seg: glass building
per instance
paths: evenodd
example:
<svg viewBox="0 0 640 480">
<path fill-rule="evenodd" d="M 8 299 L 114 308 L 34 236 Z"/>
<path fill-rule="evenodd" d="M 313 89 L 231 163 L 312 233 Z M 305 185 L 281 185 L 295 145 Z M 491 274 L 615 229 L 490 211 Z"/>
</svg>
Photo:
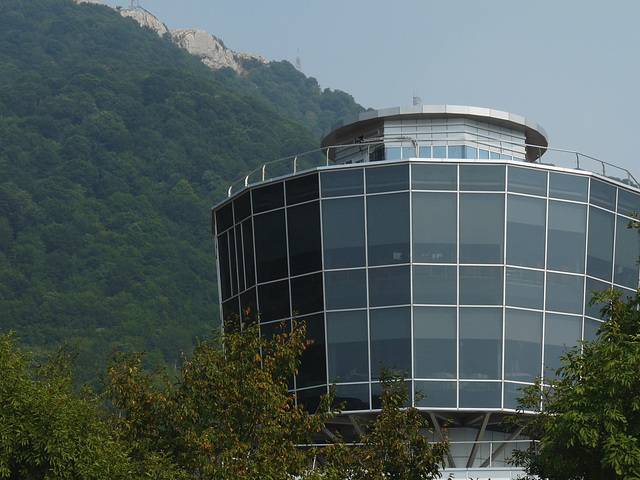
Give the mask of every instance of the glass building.
<svg viewBox="0 0 640 480">
<path fill-rule="evenodd" d="M 499 422 L 515 410 L 519 390 L 539 377 L 553 375 L 562 353 L 582 340 L 593 339 L 600 324 L 598 306 L 588 306 L 591 291 L 613 287 L 631 293 L 638 287 L 638 232 L 627 227 L 632 212 L 640 210 L 640 192 L 631 181 L 609 178 L 601 170 L 600 174 L 585 169 L 585 160 L 571 168 L 552 165 L 561 153 L 548 147 L 544 129 L 522 117 L 489 109 L 448 106 L 417 106 L 367 112 L 335 124 L 322 142 L 325 165 L 250 184 L 213 208 L 221 304 L 224 319 L 249 307 L 260 312 L 261 330 L 267 334 L 292 314 L 305 321 L 311 344 L 293 384 L 298 400 L 314 410 L 320 396 L 335 384 L 338 400 L 346 402 L 345 414 L 332 425 L 348 437 L 355 427 L 354 416 L 372 416 L 380 406 L 380 364 L 406 371 L 411 390 L 425 395 L 415 404 L 431 422 L 433 440 L 440 438 L 443 420 L 448 420 L 452 448 L 446 468 L 458 478 L 475 477 L 510 478 L 514 470 L 505 462 L 513 448 L 529 446 L 518 431 L 504 431 Z M 565 154 L 564 159 L 581 160 L 578 154 Z"/>
</svg>

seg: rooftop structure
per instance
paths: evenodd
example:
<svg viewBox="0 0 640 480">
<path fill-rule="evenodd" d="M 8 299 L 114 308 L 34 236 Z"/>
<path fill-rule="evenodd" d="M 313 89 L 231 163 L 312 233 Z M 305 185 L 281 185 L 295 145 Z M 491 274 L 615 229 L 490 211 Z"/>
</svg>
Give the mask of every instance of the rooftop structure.
<svg viewBox="0 0 640 480">
<path fill-rule="evenodd" d="M 358 431 L 356 418 L 374 415 L 380 407 L 380 365 L 407 370 L 411 391 L 427 395 L 415 404 L 431 422 L 434 440 L 440 439 L 444 420 L 450 421 L 451 452 L 446 470 L 457 478 L 514 478 L 518 472 L 507 461 L 512 448 L 527 448 L 529 440 L 518 431 L 505 431 L 499 422 L 515 410 L 520 388 L 533 383 L 536 377 L 552 375 L 565 348 L 593 338 L 600 324 L 598 307 L 588 307 L 589 291 L 613 287 L 630 293 L 638 287 L 638 233 L 627 228 L 631 213 L 640 210 L 640 194 L 631 175 L 624 170 L 617 180 L 586 170 L 549 165 L 541 156 L 564 153 L 582 168 L 589 161 L 604 172 L 616 167 L 590 157 L 549 148 L 544 129 L 523 117 L 493 110 L 469 107 L 418 105 L 363 113 L 335 124 L 322 140 L 322 166 L 301 168 L 303 156 L 290 159 L 294 172 L 268 180 L 264 167 L 256 184 L 247 176 L 214 211 L 221 307 L 225 319 L 250 307 L 260 310 L 261 330 L 268 333 L 284 318 L 297 314 L 314 342 L 305 353 L 293 386 L 299 400 L 312 409 L 335 382 L 338 400 L 346 402 L 345 414 L 333 424 L 346 438 Z"/>
</svg>

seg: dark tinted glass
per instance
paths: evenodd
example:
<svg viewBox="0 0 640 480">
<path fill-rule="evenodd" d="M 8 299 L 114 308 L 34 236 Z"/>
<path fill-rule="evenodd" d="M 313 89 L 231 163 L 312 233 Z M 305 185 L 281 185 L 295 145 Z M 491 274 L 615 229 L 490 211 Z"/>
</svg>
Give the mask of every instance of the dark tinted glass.
<svg viewBox="0 0 640 480">
<path fill-rule="evenodd" d="M 240 314 L 238 303 L 238 297 L 234 297 L 222 303 L 222 315 L 225 322 L 229 321 L 234 323 L 239 318 Z"/>
<path fill-rule="evenodd" d="M 282 320 L 290 316 L 289 295 L 289 284 L 287 280 L 262 285 L 258 287 L 259 305 L 259 309 L 261 321 Z"/>
<path fill-rule="evenodd" d="M 322 395 L 328 393 L 325 385 L 324 387 L 320 387 L 301 390 L 296 391 L 297 403 L 298 405 L 302 405 L 306 411 L 311 412 L 316 412 L 321 402 Z"/>
<path fill-rule="evenodd" d="M 636 288 L 638 283 L 638 261 L 640 254 L 640 236 L 638 230 L 634 228 L 628 228 L 628 219 L 621 217 L 617 217 L 615 272 L 615 283 L 627 287 Z"/>
<path fill-rule="evenodd" d="M 505 191 L 505 167 L 500 165 L 460 165 L 460 190 L 475 191 Z"/>
<path fill-rule="evenodd" d="M 366 176 L 367 193 L 373 193 L 403 190 L 408 190 L 409 175 L 408 166 L 406 163 L 405 165 L 398 165 L 372 168 L 374 167 L 367 168 L 365 172 Z"/>
<path fill-rule="evenodd" d="M 409 266 L 398 266 L 392 267 L 369 269 L 369 296 L 370 306 L 383 306 L 409 304 L 411 291 L 410 286 L 410 270 Z"/>
<path fill-rule="evenodd" d="M 545 256 L 546 200 L 535 198 L 513 195 L 508 195 L 507 214 L 507 264 L 537 268 L 544 268 Z"/>
<path fill-rule="evenodd" d="M 415 191 L 417 189 L 426 190 L 457 190 L 457 165 L 427 164 L 414 164 L 412 167 L 412 187 Z"/>
<path fill-rule="evenodd" d="M 556 198 L 580 201 L 586 201 L 587 195 L 588 179 L 585 177 L 573 175 L 556 173 L 551 172 L 549 178 L 549 197 Z"/>
<path fill-rule="evenodd" d="M 640 213 L 640 195 L 619 188 L 618 193 L 618 213 L 629 216 L 634 212 Z"/>
<path fill-rule="evenodd" d="M 361 194 L 364 192 L 363 173 L 363 169 L 359 168 L 356 169 L 351 168 L 326 172 L 321 173 L 321 189 L 323 197 L 330 197 Z"/>
<path fill-rule="evenodd" d="M 482 378 L 487 379 L 500 379 L 502 375 L 502 308 L 460 308 L 460 377 L 468 379 Z"/>
<path fill-rule="evenodd" d="M 570 275 L 551 273 L 547 273 L 546 306 L 547 311 L 551 311 L 578 314 L 583 314 L 584 297 L 584 277 L 577 275 Z"/>
<path fill-rule="evenodd" d="M 237 263 L 236 248 L 235 231 L 236 230 L 232 229 L 228 231 L 229 246 L 230 254 L 229 253 L 230 261 L 231 285 L 231 295 L 238 295 L 238 276 Z"/>
<path fill-rule="evenodd" d="M 433 192 L 414 192 L 412 196 L 413 210 L 413 228 L 412 232 L 413 238 L 413 263 L 456 263 L 457 251 L 457 199 L 455 193 Z"/>
<path fill-rule="evenodd" d="M 224 231 L 229 228 L 233 225 L 233 217 L 232 204 L 228 202 L 228 204 L 218 210 L 215 215 L 216 217 L 216 232 L 219 233 Z"/>
<path fill-rule="evenodd" d="M 530 168 L 508 167 L 508 191 L 513 192 L 522 193 L 542 196 L 546 196 L 547 190 L 547 172 Z"/>
<path fill-rule="evenodd" d="M 588 305 L 594 296 L 590 291 L 597 291 L 599 292 L 609 288 L 611 288 L 611 284 L 595 279 L 587 277 L 586 282 L 585 312 L 585 315 L 587 315 L 597 319 L 601 319 L 600 311 L 605 305 L 601 303 L 597 303 L 593 305 Z"/>
<path fill-rule="evenodd" d="M 289 242 L 290 274 L 293 276 L 320 270 L 322 266 L 319 201 L 288 208 L 287 215 Z"/>
<path fill-rule="evenodd" d="M 398 263 L 407 263 L 409 259 L 409 195 L 405 192 L 396 194 L 367 196 L 367 220 L 369 265 L 384 265 Z"/>
<path fill-rule="evenodd" d="M 460 382 L 460 408 L 500 408 L 501 404 L 502 389 L 500 382 Z"/>
<path fill-rule="evenodd" d="M 514 268 L 507 268 L 506 283 L 506 305 L 511 306 L 536 309 L 540 310 L 543 308 L 544 288 L 544 272 L 540 271 Z"/>
<path fill-rule="evenodd" d="M 364 309 L 359 311 L 331 312 L 326 314 L 329 363 L 329 381 L 341 383 L 348 382 L 360 382 L 369 380 L 368 328 L 367 323 L 367 313 Z"/>
<path fill-rule="evenodd" d="M 241 225 L 237 225 L 235 228 L 235 247 L 237 262 L 238 291 L 243 291 L 246 287 L 244 272 L 245 273 L 244 261 L 243 248 L 243 234 Z"/>
<path fill-rule="evenodd" d="M 306 334 L 307 346 L 300 359 L 301 361 L 296 380 L 296 385 L 298 388 L 327 383 L 326 368 L 325 345 L 325 339 L 324 316 L 321 314 L 306 317 L 302 320 L 306 325 Z"/>
<path fill-rule="evenodd" d="M 288 180 L 285 185 L 286 193 L 287 205 L 291 205 L 311 200 L 317 199 L 319 195 L 318 176 L 314 174 L 315 175 L 308 175 Z"/>
<path fill-rule="evenodd" d="M 324 265 L 326 269 L 365 266 L 365 234 L 364 211 L 364 197 L 358 197 L 322 201 L 322 216 L 324 247 Z"/>
<path fill-rule="evenodd" d="M 454 379 L 457 377 L 457 315 L 455 307 L 414 307 L 414 354 L 415 376 L 421 378 Z"/>
<path fill-rule="evenodd" d="M 258 282 L 264 282 L 288 276 L 287 256 L 286 233 L 284 211 L 283 209 L 254 217 L 255 231 L 255 242 L 256 262 Z"/>
<path fill-rule="evenodd" d="M 218 266 L 220 274 L 220 288 L 223 302 L 231 296 L 231 284 L 230 261 L 230 253 L 228 241 L 228 234 L 225 233 L 217 236 L 218 256 Z"/>
<path fill-rule="evenodd" d="M 234 200 L 234 210 L 235 222 L 238 223 L 251 215 L 251 197 L 249 191 L 241 195 Z"/>
<path fill-rule="evenodd" d="M 335 403 L 338 404 L 344 403 L 345 407 L 345 410 L 367 410 L 370 408 L 369 395 L 369 384 L 344 385 L 338 384 L 336 387 L 336 392 Z"/>
<path fill-rule="evenodd" d="M 504 223 L 505 214 L 504 209 L 504 195 L 498 194 L 460 194 L 460 263 L 503 263 Z"/>
<path fill-rule="evenodd" d="M 240 294 L 241 313 L 243 318 L 247 318 L 252 320 L 256 318 L 257 312 L 257 304 L 256 291 L 255 287 Z"/>
<path fill-rule="evenodd" d="M 242 223 L 243 246 L 245 277 L 246 288 L 255 285 L 255 267 L 253 241 L 253 228 L 251 218 Z"/>
<path fill-rule="evenodd" d="M 371 372 L 372 378 L 379 378 L 381 373 L 381 365 L 387 368 L 392 368 L 408 372 L 408 377 L 411 377 L 411 332 L 410 307 L 397 308 L 381 309 L 370 310 L 371 361 Z"/>
<path fill-rule="evenodd" d="M 460 304 L 467 305 L 501 305 L 503 302 L 503 267 L 494 267 L 480 266 L 462 267 L 461 265 L 459 274 L 460 276 Z"/>
<path fill-rule="evenodd" d="M 455 266 L 428 265 L 414 265 L 413 270 L 413 289 L 414 293 L 413 304 L 419 304 L 454 305 L 457 303 L 457 270 Z"/>
<path fill-rule="evenodd" d="M 546 377 L 554 377 L 554 372 L 562 365 L 560 357 L 566 354 L 568 350 L 578 345 L 582 332 L 582 318 L 579 317 L 546 313 L 545 318 L 545 330 L 544 368 Z"/>
<path fill-rule="evenodd" d="M 425 397 L 419 400 L 417 405 L 421 407 L 431 407 L 452 408 L 456 408 L 457 404 L 457 390 L 455 382 L 438 382 L 416 381 L 416 391 L 421 392 Z"/>
<path fill-rule="evenodd" d="M 548 234 L 547 268 L 551 270 L 565 271 L 579 273 L 584 273 L 586 229 L 586 205 L 549 201 Z"/>
<path fill-rule="evenodd" d="M 283 183 L 279 181 L 278 183 L 267 185 L 257 188 L 252 191 L 253 209 L 254 214 L 277 208 L 284 206 L 284 198 Z"/>
<path fill-rule="evenodd" d="M 600 206 L 607 209 L 615 211 L 616 199 L 616 189 L 614 186 L 592 179 L 591 180 L 590 203 Z"/>
<path fill-rule="evenodd" d="M 532 382 L 541 375 L 542 349 L 542 312 L 534 312 L 523 310 L 507 309 L 505 319 L 505 380 Z"/>
<path fill-rule="evenodd" d="M 323 296 L 322 273 L 308 275 L 291 279 L 292 312 L 302 315 L 322 311 L 324 308 Z"/>
</svg>

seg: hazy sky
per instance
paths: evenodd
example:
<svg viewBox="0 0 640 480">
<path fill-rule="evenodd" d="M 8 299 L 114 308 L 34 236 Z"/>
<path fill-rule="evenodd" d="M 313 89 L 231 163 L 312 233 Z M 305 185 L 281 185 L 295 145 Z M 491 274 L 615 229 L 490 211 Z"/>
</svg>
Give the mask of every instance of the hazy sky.
<svg viewBox="0 0 640 480">
<path fill-rule="evenodd" d="M 257 54 L 270 60 L 287 60 L 294 64 L 299 48 L 303 73 L 317 79 L 322 88 L 338 89 L 349 93 L 364 107 L 381 108 L 411 104 L 413 94 L 417 93 L 426 105 L 455 104 L 493 108 L 522 115 L 542 126 L 548 132 L 549 146 L 578 151 L 627 168 L 640 180 L 639 148 L 634 147 L 640 136 L 640 1 L 548 0 L 402 0 L 381 2 L 374 0 L 309 1 L 303 0 L 140 0 L 140 4 L 171 28 L 199 28 L 217 36 L 232 50 Z M 107 0 L 110 5 L 128 5 L 129 0 Z"/>
</svg>

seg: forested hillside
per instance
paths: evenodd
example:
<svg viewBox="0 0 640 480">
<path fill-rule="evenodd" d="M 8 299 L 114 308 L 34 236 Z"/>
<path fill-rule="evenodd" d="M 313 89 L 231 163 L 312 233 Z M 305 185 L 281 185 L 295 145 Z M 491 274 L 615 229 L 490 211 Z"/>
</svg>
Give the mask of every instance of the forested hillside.
<svg viewBox="0 0 640 480">
<path fill-rule="evenodd" d="M 181 350 L 189 351 L 196 336 L 204 337 L 219 323 L 213 237 L 210 232 L 210 207 L 224 196 L 227 185 L 251 168 L 270 160 L 317 147 L 319 131 L 341 116 L 362 109 L 343 92 L 320 91 L 314 79 L 307 79 L 285 62 L 254 68 L 251 82 L 269 84 L 257 95 L 248 95 L 248 79 L 239 79 L 225 71 L 213 72 L 173 44 L 105 6 L 76 3 L 72 0 L 1 0 L 0 5 L 0 332 L 14 331 L 39 357 L 55 350 L 60 343 L 80 341 L 79 373 L 82 379 L 94 382 L 112 345 L 119 350 L 148 350 L 150 363 L 177 364 Z M 307 88 L 280 88 L 279 83 L 306 82 Z M 276 112 L 277 91 L 288 104 Z M 298 120 L 306 117 L 308 129 L 282 115 Z"/>
</svg>

